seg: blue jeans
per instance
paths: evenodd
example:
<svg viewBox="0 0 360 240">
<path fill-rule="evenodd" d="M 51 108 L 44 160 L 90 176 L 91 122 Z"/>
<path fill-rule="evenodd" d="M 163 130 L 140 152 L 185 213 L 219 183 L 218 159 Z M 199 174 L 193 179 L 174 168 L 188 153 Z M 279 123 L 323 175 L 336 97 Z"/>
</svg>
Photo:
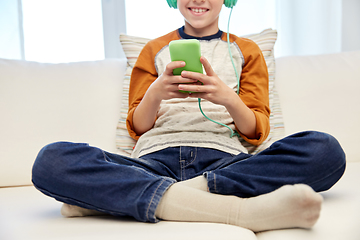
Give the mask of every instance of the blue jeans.
<svg viewBox="0 0 360 240">
<path fill-rule="evenodd" d="M 344 173 L 346 164 L 345 155 L 337 140 L 328 134 L 317 132 L 302 132 L 285 138 L 272 144 L 269 148 L 255 155 L 241 154 L 235 156 L 227 153 L 212 149 L 188 147 L 178 147 L 166 149 L 134 159 L 106 152 L 94 147 L 81 143 L 58 142 L 45 146 L 39 153 L 33 167 L 32 180 L 36 188 L 45 194 L 62 202 L 119 216 L 131 216 L 140 221 L 149 222 L 156 222 L 155 211 L 160 200 L 164 193 L 173 183 L 193 178 L 203 174 L 207 179 L 210 192 L 225 195 L 233 195 L 247 198 L 271 192 L 284 185 L 301 183 L 309 185 L 316 191 L 325 191 L 334 185 Z"/>
</svg>

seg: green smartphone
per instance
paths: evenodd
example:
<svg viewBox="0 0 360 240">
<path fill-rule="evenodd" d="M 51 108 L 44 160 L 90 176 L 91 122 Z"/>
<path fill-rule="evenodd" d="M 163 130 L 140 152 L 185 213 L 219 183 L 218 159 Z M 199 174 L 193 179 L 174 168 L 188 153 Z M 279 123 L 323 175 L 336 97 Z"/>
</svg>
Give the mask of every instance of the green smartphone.
<svg viewBox="0 0 360 240">
<path fill-rule="evenodd" d="M 171 61 L 183 61 L 186 63 L 185 67 L 179 68 L 174 69 L 173 72 L 174 75 L 180 75 L 183 70 L 194 72 L 203 73 L 203 67 L 200 61 L 201 54 L 200 43 L 198 40 L 194 39 L 182 39 L 180 40 L 174 40 L 169 43 L 169 49 L 170 53 Z M 181 91 L 179 92 L 183 92 L 187 93 L 187 91 Z"/>
<path fill-rule="evenodd" d="M 170 42 L 169 46 L 171 61 L 184 61 L 186 64 L 186 66 L 181 68 L 177 68 L 173 70 L 173 74 L 176 75 L 180 75 L 183 70 L 195 72 L 203 73 L 203 70 L 202 65 L 200 61 L 201 53 L 200 47 L 200 43 L 198 40 L 194 39 L 190 39 L 186 40 L 182 39 L 180 40 L 174 40 Z"/>
</svg>

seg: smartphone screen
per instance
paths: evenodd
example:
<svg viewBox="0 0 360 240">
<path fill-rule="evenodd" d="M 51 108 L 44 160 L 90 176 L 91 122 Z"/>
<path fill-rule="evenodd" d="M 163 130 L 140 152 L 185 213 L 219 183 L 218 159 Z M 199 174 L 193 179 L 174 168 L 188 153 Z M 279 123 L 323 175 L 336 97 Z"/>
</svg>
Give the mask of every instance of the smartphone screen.
<svg viewBox="0 0 360 240">
<path fill-rule="evenodd" d="M 203 73 L 203 67 L 200 61 L 201 54 L 200 43 L 198 40 L 194 39 L 190 39 L 186 40 L 175 40 L 170 42 L 169 46 L 171 61 L 183 61 L 186 63 L 185 67 L 179 68 L 174 69 L 173 72 L 174 75 L 180 75 L 183 70 L 201 73 Z"/>
</svg>

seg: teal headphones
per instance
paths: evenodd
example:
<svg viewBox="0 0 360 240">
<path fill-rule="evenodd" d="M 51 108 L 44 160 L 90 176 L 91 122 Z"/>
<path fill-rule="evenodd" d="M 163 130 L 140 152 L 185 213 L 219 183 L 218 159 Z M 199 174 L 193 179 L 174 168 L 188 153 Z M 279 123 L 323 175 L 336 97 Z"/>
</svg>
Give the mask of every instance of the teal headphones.
<svg viewBox="0 0 360 240">
<path fill-rule="evenodd" d="M 229 8 L 231 8 L 235 6 L 237 2 L 237 0 L 224 0 L 224 5 Z M 177 0 L 167 0 L 168 5 L 172 8 L 176 9 L 177 7 Z"/>
</svg>

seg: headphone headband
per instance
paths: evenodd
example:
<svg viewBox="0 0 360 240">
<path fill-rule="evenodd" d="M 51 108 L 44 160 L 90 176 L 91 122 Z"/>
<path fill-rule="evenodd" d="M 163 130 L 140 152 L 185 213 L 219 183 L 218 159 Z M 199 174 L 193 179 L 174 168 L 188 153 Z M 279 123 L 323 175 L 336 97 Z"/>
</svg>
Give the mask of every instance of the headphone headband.
<svg viewBox="0 0 360 240">
<path fill-rule="evenodd" d="M 231 8 L 235 6 L 237 2 L 237 0 L 224 0 L 224 5 L 229 8 Z M 177 7 L 177 0 L 167 0 L 167 2 L 169 6 L 170 7 L 176 9 Z"/>
</svg>

